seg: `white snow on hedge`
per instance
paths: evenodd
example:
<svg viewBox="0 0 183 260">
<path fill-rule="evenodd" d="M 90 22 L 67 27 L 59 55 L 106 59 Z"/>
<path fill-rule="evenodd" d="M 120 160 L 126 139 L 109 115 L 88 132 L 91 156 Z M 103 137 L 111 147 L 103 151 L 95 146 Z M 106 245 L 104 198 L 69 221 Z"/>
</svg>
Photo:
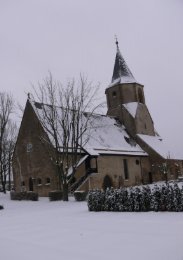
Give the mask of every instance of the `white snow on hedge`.
<svg viewBox="0 0 183 260">
<path fill-rule="evenodd" d="M 23 201 L 9 201 L 9 195 L 0 195 L 0 204 L 3 204 L 5 209 L 0 211 L 0 232 L 1 250 L 0 255 L 1 259 L 6 260 L 16 259 L 17 260 L 30 260 L 34 259 L 45 260 L 55 260 L 59 259 L 68 260 L 112 260 L 110 259 L 141 260 L 178 260 L 183 259 L 183 249 L 182 245 L 183 237 L 183 213 L 154 212 L 140 213 L 90 212 L 88 211 L 86 202 L 77 202 L 73 201 L 67 202 L 49 202 L 47 198 L 41 198 L 39 202 Z"/>
</svg>

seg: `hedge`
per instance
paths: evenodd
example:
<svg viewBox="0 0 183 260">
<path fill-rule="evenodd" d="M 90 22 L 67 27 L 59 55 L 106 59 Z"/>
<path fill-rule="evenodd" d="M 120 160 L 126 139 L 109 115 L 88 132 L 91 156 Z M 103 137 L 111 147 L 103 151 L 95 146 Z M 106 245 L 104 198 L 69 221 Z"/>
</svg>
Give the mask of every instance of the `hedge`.
<svg viewBox="0 0 183 260">
<path fill-rule="evenodd" d="M 74 194 L 75 200 L 78 201 L 85 201 L 86 200 L 87 192 L 83 191 L 75 191 Z"/>
<path fill-rule="evenodd" d="M 25 200 L 38 201 L 38 193 L 29 191 L 19 192 L 12 191 L 11 190 L 10 195 L 11 200 Z"/>
<path fill-rule="evenodd" d="M 59 190 L 60 191 L 53 191 L 49 192 L 49 200 L 52 201 L 56 201 L 64 199 L 63 198 L 63 192 Z"/>
<path fill-rule="evenodd" d="M 183 189 L 179 187 L 176 183 L 170 184 L 160 186 L 156 185 L 152 189 L 148 186 L 144 186 L 127 188 L 115 189 L 111 188 L 106 190 L 105 192 L 100 190 L 93 190 L 89 192 L 88 199 L 88 207 L 89 211 L 111 211 L 130 212 L 134 212 L 157 211 L 173 211 L 178 212 L 183 211 Z"/>
</svg>

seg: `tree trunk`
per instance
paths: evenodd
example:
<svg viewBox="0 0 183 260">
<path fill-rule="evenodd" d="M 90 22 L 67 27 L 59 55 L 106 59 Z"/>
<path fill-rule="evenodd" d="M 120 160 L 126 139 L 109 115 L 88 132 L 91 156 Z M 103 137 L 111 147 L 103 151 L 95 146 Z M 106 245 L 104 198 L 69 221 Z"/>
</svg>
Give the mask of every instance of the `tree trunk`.
<svg viewBox="0 0 183 260">
<path fill-rule="evenodd" d="M 3 193 L 7 194 L 6 193 L 6 182 L 4 181 L 2 181 L 2 185 Z"/>
<path fill-rule="evenodd" d="M 63 201 L 68 201 L 69 200 L 68 197 L 68 184 L 63 184 Z"/>
<path fill-rule="evenodd" d="M 9 156 L 8 167 L 8 179 L 9 189 L 7 190 L 11 191 L 11 157 L 9 152 Z"/>
</svg>

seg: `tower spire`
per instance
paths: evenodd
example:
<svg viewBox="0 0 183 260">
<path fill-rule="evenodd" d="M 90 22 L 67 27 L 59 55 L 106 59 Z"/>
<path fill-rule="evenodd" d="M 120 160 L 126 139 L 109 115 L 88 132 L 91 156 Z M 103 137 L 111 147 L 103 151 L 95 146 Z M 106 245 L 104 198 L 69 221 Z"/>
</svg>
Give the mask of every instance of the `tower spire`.
<svg viewBox="0 0 183 260">
<path fill-rule="evenodd" d="M 128 67 L 122 55 L 121 54 L 119 47 L 119 43 L 116 34 L 115 37 L 115 43 L 117 48 L 115 61 L 113 73 L 111 84 L 128 83 L 132 83 L 136 82 L 136 81 L 132 73 Z"/>
</svg>

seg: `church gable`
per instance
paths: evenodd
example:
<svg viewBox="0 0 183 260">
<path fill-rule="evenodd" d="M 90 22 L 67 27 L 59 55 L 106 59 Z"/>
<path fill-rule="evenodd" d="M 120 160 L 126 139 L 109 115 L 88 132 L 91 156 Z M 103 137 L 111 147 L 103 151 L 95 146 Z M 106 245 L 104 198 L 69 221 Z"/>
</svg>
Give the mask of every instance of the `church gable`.
<svg viewBox="0 0 183 260">
<path fill-rule="evenodd" d="M 49 154 L 45 147 L 41 141 L 41 137 L 48 138 L 41 125 L 28 99 L 25 109 L 19 132 L 13 158 L 13 172 L 15 185 L 15 189 L 19 190 L 22 188 L 26 188 L 26 190 L 32 190 L 37 191 L 39 187 L 39 194 L 43 196 L 48 196 L 48 188 L 50 187 L 56 182 L 54 171 L 53 166 L 50 160 Z M 49 187 L 46 186 L 48 178 L 50 181 Z M 46 187 L 46 190 L 42 187 Z M 29 186 L 31 182 L 31 187 Z"/>
</svg>

